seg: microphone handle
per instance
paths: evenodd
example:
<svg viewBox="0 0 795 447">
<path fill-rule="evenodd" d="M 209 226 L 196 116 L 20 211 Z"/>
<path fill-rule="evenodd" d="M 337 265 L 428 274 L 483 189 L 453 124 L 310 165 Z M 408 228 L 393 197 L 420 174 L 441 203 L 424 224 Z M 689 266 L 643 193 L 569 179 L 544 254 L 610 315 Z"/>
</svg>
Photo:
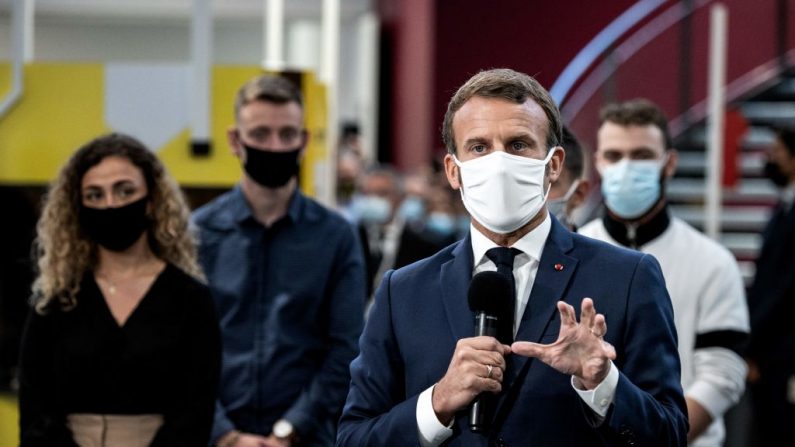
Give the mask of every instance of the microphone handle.
<svg viewBox="0 0 795 447">
<path fill-rule="evenodd" d="M 488 393 L 482 393 L 475 398 L 470 408 L 469 425 L 471 431 L 477 433 L 482 433 L 488 430 L 488 421 L 486 417 L 490 409 L 493 400 Z M 498 322 L 497 316 L 489 315 L 482 311 L 476 313 L 475 324 L 475 331 L 478 336 L 491 336 L 496 338 Z"/>
<path fill-rule="evenodd" d="M 491 336 L 496 338 L 498 331 L 498 320 L 496 316 L 487 314 L 483 311 L 479 311 L 476 315 L 475 324 L 475 331 L 478 336 Z"/>
</svg>

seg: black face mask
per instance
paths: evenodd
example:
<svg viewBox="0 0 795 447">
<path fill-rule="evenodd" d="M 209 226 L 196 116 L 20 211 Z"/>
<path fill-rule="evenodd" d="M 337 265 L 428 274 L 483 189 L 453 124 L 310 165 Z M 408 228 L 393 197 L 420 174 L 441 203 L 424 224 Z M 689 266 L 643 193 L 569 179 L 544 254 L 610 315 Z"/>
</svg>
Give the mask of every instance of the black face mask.
<svg viewBox="0 0 795 447">
<path fill-rule="evenodd" d="M 107 249 L 113 251 L 124 251 L 137 241 L 143 232 L 149 228 L 150 221 L 146 214 L 146 209 L 148 201 L 148 197 L 144 197 L 139 200 L 117 208 L 92 208 L 82 205 L 80 209 L 80 224 L 83 232 L 88 238 Z"/>
<path fill-rule="evenodd" d="M 285 152 L 277 152 L 269 150 L 259 149 L 249 146 L 241 142 L 246 154 L 246 160 L 244 167 L 247 174 L 256 182 L 264 187 L 273 188 L 283 187 L 292 177 L 296 176 L 299 171 L 298 157 L 301 151 L 301 147 Z"/>
<path fill-rule="evenodd" d="M 782 187 L 787 185 L 789 179 L 785 176 L 781 170 L 780 166 L 776 163 L 772 161 L 768 160 L 764 167 L 764 175 L 770 180 L 778 187 Z"/>
</svg>

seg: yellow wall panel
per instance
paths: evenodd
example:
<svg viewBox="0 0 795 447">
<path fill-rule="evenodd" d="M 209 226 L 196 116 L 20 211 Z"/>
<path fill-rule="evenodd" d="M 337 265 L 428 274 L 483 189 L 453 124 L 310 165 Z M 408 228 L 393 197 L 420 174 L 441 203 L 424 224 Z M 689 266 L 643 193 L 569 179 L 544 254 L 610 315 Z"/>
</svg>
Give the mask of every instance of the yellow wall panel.
<svg viewBox="0 0 795 447">
<path fill-rule="evenodd" d="M 0 396 L 0 447 L 13 447 L 19 445 L 19 430 L 18 419 L 17 402 L 16 397 L 10 394 L 1 393 Z"/>
<path fill-rule="evenodd" d="M 27 64 L 24 74 L 25 87 L 21 99 L 8 115 L 0 118 L 0 182 L 23 184 L 48 182 L 73 151 L 92 137 L 108 131 L 104 124 L 103 115 L 103 68 L 101 64 L 58 64 L 54 63 L 40 64 Z"/>
<path fill-rule="evenodd" d="M 112 130 L 105 120 L 105 69 L 103 64 L 53 63 L 33 63 L 25 67 L 25 84 L 22 100 L 5 116 L 0 118 L 0 184 L 40 184 L 49 182 L 76 148 L 95 137 Z M 208 157 L 193 157 L 190 148 L 190 129 L 183 129 L 162 147 L 154 148 L 172 175 L 184 186 L 217 187 L 230 187 L 239 179 L 241 171 L 238 159 L 231 154 L 226 135 L 227 128 L 234 124 L 233 100 L 237 90 L 243 83 L 262 72 L 259 66 L 216 66 L 212 68 L 210 126 L 212 151 Z M 314 194 L 315 165 L 328 157 L 324 140 L 326 121 L 325 89 L 310 72 L 300 76 L 306 104 L 306 125 L 312 135 L 302 168 L 302 187 L 307 194 Z M 10 64 L 0 65 L 0 90 L 10 85 Z"/>
<path fill-rule="evenodd" d="M 5 95 L 8 94 L 11 88 L 12 66 L 10 63 L 0 63 L 0 97 L 5 98 Z"/>
<path fill-rule="evenodd" d="M 328 161 L 328 154 L 326 138 L 327 117 L 326 94 L 326 89 L 311 72 L 304 72 L 302 78 L 302 85 L 305 107 L 305 124 L 311 135 L 310 141 L 306 151 L 302 165 L 301 180 L 302 191 L 311 196 L 315 196 L 316 167 Z"/>
</svg>

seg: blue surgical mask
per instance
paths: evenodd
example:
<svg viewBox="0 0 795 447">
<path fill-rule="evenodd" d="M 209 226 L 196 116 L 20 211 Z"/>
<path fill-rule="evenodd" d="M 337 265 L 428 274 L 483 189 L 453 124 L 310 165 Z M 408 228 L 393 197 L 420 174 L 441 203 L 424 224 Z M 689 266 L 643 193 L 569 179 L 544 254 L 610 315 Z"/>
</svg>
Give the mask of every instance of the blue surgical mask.
<svg viewBox="0 0 795 447">
<path fill-rule="evenodd" d="M 426 228 L 430 231 L 438 235 L 445 236 L 451 236 L 456 230 L 456 221 L 449 215 L 444 213 L 432 212 L 428 217 L 426 221 Z"/>
<path fill-rule="evenodd" d="M 365 224 L 384 224 L 388 222 L 392 211 L 390 202 L 384 198 L 372 195 L 361 195 L 355 197 L 351 207 L 353 215 L 360 221 Z"/>
<path fill-rule="evenodd" d="M 402 202 L 398 210 L 398 214 L 404 221 L 408 222 L 419 221 L 423 216 L 425 211 L 424 208 L 424 204 L 421 198 L 416 196 L 408 196 Z"/>
<path fill-rule="evenodd" d="M 471 223 L 471 218 L 467 215 L 459 215 L 456 220 L 456 232 L 459 237 L 464 237 L 469 232 Z"/>
<path fill-rule="evenodd" d="M 601 172 L 602 181 L 601 188 L 607 207 L 611 212 L 623 219 L 636 219 L 651 209 L 660 197 L 661 189 L 661 174 L 664 163 L 659 160 L 636 160 L 622 159 L 621 161 L 604 167 Z"/>
</svg>

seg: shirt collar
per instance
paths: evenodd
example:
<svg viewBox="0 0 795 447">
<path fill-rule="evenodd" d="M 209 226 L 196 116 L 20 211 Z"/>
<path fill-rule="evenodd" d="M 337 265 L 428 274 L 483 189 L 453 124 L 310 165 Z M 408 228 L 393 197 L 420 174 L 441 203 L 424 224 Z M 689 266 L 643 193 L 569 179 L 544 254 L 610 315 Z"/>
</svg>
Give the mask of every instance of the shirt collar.
<svg viewBox="0 0 795 447">
<path fill-rule="evenodd" d="M 241 185 L 237 184 L 233 190 L 230 211 L 231 216 L 236 223 L 241 223 L 247 220 L 255 220 L 251 209 L 243 193 Z M 296 187 L 288 205 L 286 218 L 287 216 L 291 222 L 298 222 L 301 218 L 303 214 L 304 206 L 306 199 Z"/>
<path fill-rule="evenodd" d="M 543 249 L 551 229 L 551 220 L 548 212 L 543 221 L 534 229 L 525 235 L 509 248 L 516 248 L 536 261 L 540 260 Z M 474 260 L 474 268 L 489 260 L 485 255 L 488 250 L 499 246 L 483 234 L 472 225 L 470 225 L 470 230 Z"/>
<path fill-rule="evenodd" d="M 620 221 L 615 218 L 605 209 L 603 220 L 604 227 L 610 236 L 622 246 L 636 249 L 657 238 L 664 233 L 669 226 L 671 221 L 667 202 L 663 208 L 649 220 L 640 225 Z"/>
</svg>

